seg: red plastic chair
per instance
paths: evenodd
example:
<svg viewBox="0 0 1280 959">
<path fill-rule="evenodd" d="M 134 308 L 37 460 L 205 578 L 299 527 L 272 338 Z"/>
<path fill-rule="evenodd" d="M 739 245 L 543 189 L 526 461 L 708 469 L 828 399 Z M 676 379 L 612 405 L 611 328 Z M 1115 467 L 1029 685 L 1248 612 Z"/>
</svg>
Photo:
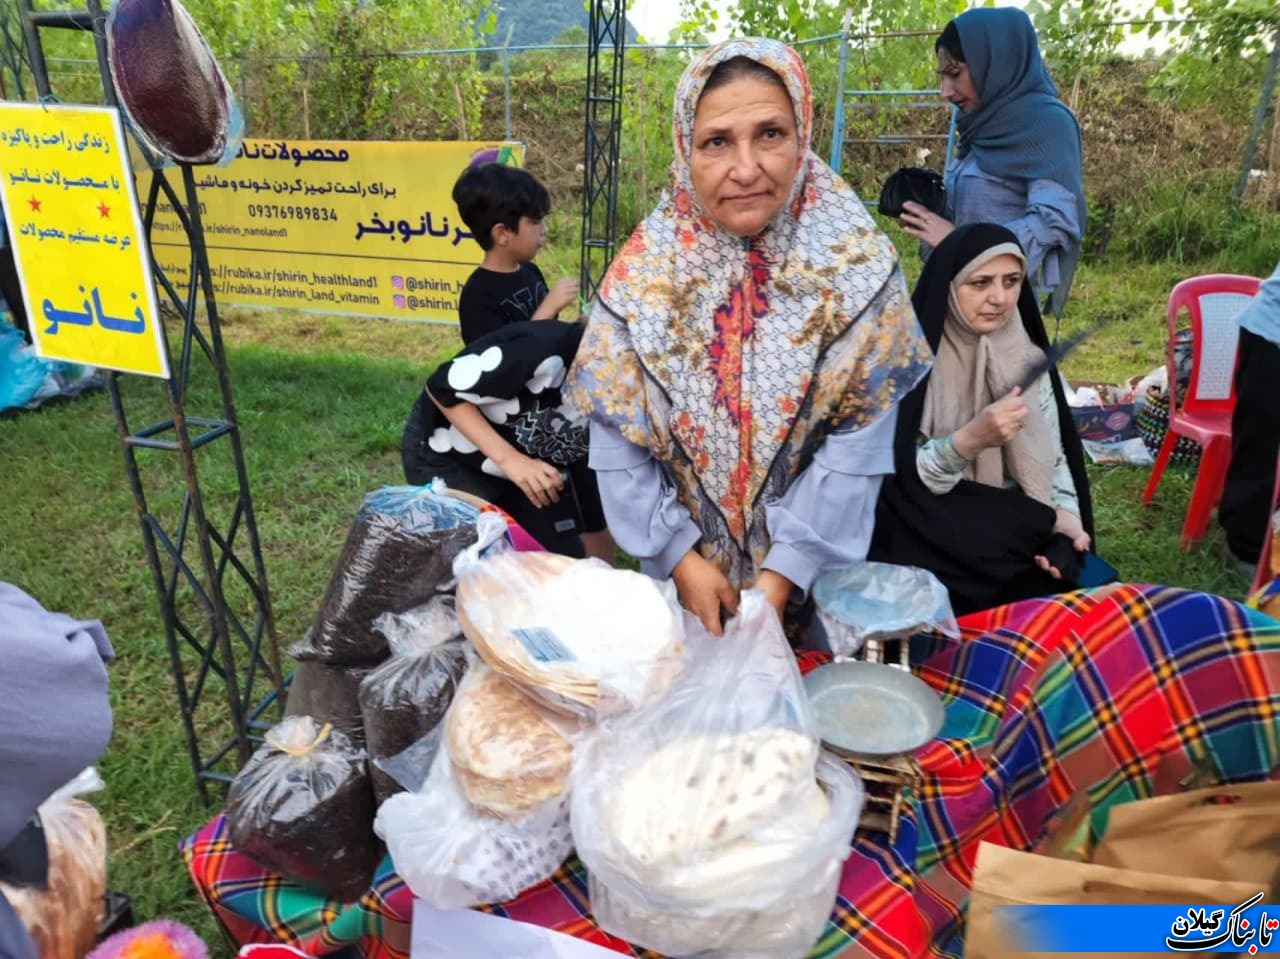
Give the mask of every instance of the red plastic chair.
<svg viewBox="0 0 1280 959">
<path fill-rule="evenodd" d="M 1273 545 L 1276 537 L 1280 532 L 1280 520 L 1274 519 L 1280 510 L 1280 456 L 1277 457 L 1276 475 L 1271 508 L 1268 514 L 1262 550 L 1249 595 L 1254 596 L 1273 579 L 1272 564 Z"/>
<path fill-rule="evenodd" d="M 1204 537 L 1212 511 L 1220 500 L 1231 455 L 1231 420 L 1236 401 L 1235 376 L 1239 331 L 1236 319 L 1257 293 L 1261 283 L 1258 278 L 1231 274 L 1212 274 L 1187 279 L 1174 286 L 1169 299 L 1167 361 L 1170 404 L 1169 425 L 1141 501 L 1148 506 L 1155 493 L 1179 435 L 1190 437 L 1202 447 L 1201 458 L 1181 538 L 1184 550 Z M 1193 342 L 1190 381 L 1186 396 L 1177 396 L 1174 345 L 1179 314 L 1185 309 L 1190 314 Z"/>
</svg>

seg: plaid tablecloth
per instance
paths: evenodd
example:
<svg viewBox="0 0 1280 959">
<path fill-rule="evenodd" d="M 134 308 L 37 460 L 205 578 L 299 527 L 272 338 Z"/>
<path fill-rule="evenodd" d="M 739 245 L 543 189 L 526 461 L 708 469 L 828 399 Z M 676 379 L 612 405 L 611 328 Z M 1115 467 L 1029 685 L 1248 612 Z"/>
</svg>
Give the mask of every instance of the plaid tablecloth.
<svg viewBox="0 0 1280 959">
<path fill-rule="evenodd" d="M 883 834 L 859 834 L 844 870 L 835 909 L 811 957 L 902 957 L 962 955 L 963 916 L 976 850 L 982 840 L 1028 849 L 1041 837 L 1055 812 L 1083 790 L 1098 807 L 1175 790 L 1193 770 L 1228 782 L 1268 778 L 1280 763 L 1280 624 L 1248 607 L 1219 597 L 1162 586 L 1114 585 L 1087 592 L 1023 602 L 962 618 L 963 638 L 928 657 L 915 670 L 945 698 L 947 720 L 939 738 L 916 753 L 926 778 L 891 846 Z M 368 893 L 356 904 L 333 903 L 265 871 L 230 847 L 222 815 L 181 844 L 193 883 L 237 942 L 284 941 L 318 956 L 352 946 L 370 959 L 399 959 L 407 955 L 413 898 L 386 859 Z M 590 940 L 627 955 L 655 955 L 602 933 L 590 916 L 583 866 L 572 858 L 552 879 L 489 911 Z M 805 654 L 800 667 L 811 670 L 822 657 Z"/>
</svg>

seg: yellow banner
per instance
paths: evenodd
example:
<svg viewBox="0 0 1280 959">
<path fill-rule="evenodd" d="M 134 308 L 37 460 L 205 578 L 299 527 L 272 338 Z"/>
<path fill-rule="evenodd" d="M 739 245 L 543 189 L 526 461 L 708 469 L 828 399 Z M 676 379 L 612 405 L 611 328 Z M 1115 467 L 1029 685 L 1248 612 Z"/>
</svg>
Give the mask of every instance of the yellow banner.
<svg viewBox="0 0 1280 959">
<path fill-rule="evenodd" d="M 523 165 L 524 145 L 494 142 L 365 142 L 248 140 L 228 166 L 201 168 L 196 178 L 215 289 L 218 303 L 457 323 L 457 294 L 484 254 L 460 218 L 450 195 L 456 179 L 469 164 L 490 161 Z M 162 204 L 153 225 L 152 253 L 173 280 L 187 281 L 189 262 L 181 229 L 171 209 Z"/>
<path fill-rule="evenodd" d="M 23 291 L 34 347 L 41 357 L 154 376 L 169 378 L 168 360 L 158 316 L 151 271 L 118 111 L 109 108 L 2 102 L 0 108 L 0 192 Z"/>
</svg>

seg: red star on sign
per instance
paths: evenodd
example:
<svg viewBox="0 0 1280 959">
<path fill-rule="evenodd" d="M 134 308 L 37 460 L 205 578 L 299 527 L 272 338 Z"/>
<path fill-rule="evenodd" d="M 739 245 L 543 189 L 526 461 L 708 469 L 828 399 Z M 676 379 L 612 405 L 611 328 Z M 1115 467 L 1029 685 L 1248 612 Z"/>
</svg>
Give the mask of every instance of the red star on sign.
<svg viewBox="0 0 1280 959">
<path fill-rule="evenodd" d="M 109 218 L 110 213 L 110 209 L 104 202 L 99 204 L 98 210 L 101 218 Z"/>
<path fill-rule="evenodd" d="M 41 208 L 41 202 L 33 197 L 28 201 L 33 212 L 40 212 Z"/>
</svg>

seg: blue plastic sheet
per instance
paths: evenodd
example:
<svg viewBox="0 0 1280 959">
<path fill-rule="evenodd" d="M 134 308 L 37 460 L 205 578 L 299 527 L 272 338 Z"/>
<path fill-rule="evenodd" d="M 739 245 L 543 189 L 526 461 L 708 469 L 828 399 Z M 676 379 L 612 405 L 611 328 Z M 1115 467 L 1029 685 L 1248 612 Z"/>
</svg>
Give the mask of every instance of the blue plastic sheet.
<svg viewBox="0 0 1280 959">
<path fill-rule="evenodd" d="M 7 322 L 0 320 L 0 411 L 12 409 L 33 409 L 52 398 L 75 396 L 87 389 L 103 386 L 100 374 L 93 368 L 65 362 L 41 359 L 21 332 Z"/>
</svg>

